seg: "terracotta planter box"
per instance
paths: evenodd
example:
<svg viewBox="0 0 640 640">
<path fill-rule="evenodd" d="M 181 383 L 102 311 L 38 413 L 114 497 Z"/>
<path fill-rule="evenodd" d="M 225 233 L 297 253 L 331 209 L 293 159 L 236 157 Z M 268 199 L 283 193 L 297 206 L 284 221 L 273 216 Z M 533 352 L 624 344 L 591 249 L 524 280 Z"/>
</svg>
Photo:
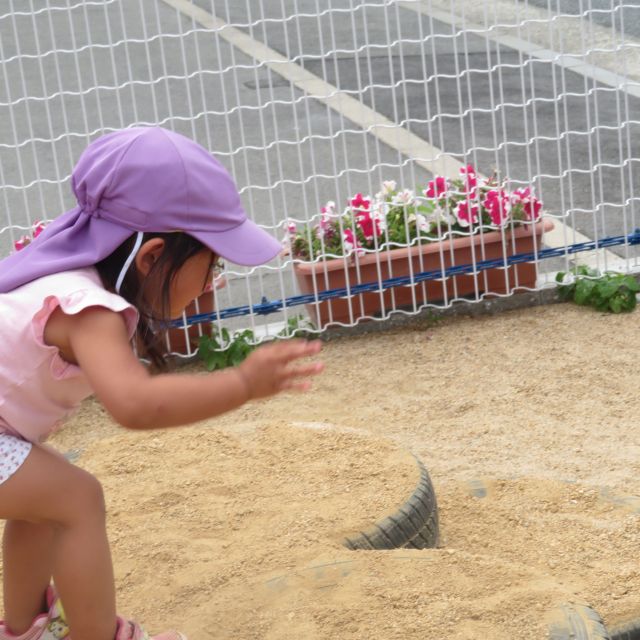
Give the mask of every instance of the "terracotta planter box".
<svg viewBox="0 0 640 640">
<path fill-rule="evenodd" d="M 523 226 L 504 233 L 495 231 L 407 248 L 402 248 L 367 254 L 362 257 L 339 258 L 313 263 L 295 263 L 294 270 L 301 293 L 307 294 L 372 282 L 459 265 L 471 264 L 482 260 L 499 259 L 516 254 L 533 252 L 535 248 L 542 249 L 542 234 L 554 227 L 550 220 L 543 220 L 534 225 Z M 537 286 L 537 264 L 523 263 L 505 268 L 493 268 L 470 275 L 451 276 L 443 280 L 430 280 L 408 286 L 400 286 L 377 292 L 357 294 L 349 299 L 337 298 L 306 306 L 312 320 L 320 328 L 331 322 L 349 323 L 364 316 L 374 316 L 386 311 L 402 308 L 413 308 L 414 291 L 417 304 L 441 302 L 456 297 L 473 296 L 484 293 L 504 294 Z"/>
</svg>

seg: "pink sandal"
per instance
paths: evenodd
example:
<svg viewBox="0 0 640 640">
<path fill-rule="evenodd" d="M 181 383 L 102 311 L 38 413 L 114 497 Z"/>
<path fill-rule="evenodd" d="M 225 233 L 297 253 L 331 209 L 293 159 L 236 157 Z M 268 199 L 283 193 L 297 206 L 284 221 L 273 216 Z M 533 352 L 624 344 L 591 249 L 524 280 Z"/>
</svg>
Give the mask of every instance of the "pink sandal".
<svg viewBox="0 0 640 640">
<path fill-rule="evenodd" d="M 176 631 L 169 631 L 150 637 L 146 631 L 136 623 L 131 621 L 125 620 L 118 616 L 118 625 L 115 640 L 187 640 L 186 636 Z"/>
<path fill-rule="evenodd" d="M 20 635 L 14 635 L 5 627 L 4 623 L 0 622 L 0 640 L 71 640 L 63 609 L 60 600 L 55 591 L 53 584 L 47 588 L 46 596 L 49 612 L 38 615 L 34 620 L 31 627 L 24 633 Z M 117 621 L 117 630 L 114 640 L 188 640 L 183 634 L 175 631 L 168 631 L 152 637 L 138 624 L 124 619 L 118 616 Z"/>
<path fill-rule="evenodd" d="M 0 640 L 59 640 L 68 636 L 68 627 L 57 618 L 54 623 L 53 617 L 57 615 L 55 607 L 56 603 L 56 596 L 53 586 L 48 586 L 46 594 L 46 600 L 49 607 L 49 612 L 37 615 L 30 628 L 22 634 L 16 635 L 10 632 L 5 625 L 4 622 L 0 622 Z"/>
</svg>

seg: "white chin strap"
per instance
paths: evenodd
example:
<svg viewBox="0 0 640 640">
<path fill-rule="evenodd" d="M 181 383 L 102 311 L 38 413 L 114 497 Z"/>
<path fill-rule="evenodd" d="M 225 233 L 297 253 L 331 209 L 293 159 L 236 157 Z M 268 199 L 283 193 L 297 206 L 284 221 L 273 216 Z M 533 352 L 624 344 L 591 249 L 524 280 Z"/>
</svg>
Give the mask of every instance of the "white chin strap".
<svg viewBox="0 0 640 640">
<path fill-rule="evenodd" d="M 142 243 L 143 237 L 143 232 L 139 231 L 132 251 L 125 262 L 120 272 L 116 282 L 115 289 L 116 293 L 119 293 L 124 279 L 136 255 L 139 250 Z"/>
</svg>

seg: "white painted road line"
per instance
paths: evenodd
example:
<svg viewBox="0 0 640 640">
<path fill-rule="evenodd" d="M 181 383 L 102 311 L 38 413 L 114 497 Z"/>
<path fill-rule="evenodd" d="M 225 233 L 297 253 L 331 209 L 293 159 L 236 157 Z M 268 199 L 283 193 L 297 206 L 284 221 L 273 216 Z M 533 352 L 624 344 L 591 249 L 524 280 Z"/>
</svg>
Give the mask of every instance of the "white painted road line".
<svg viewBox="0 0 640 640">
<path fill-rule="evenodd" d="M 240 51 L 286 79 L 299 89 L 312 96 L 369 133 L 391 148 L 414 160 L 416 164 L 431 173 L 448 176 L 458 176 L 463 164 L 437 147 L 430 144 L 349 95 L 342 94 L 338 88 L 290 61 L 276 51 L 187 0 L 162 0 L 204 27 L 216 31 L 217 35 Z M 561 247 L 574 242 L 587 242 L 591 239 L 554 218 L 555 229 L 544 236 L 544 245 L 551 247 Z M 571 260 L 581 264 L 590 264 L 603 269 L 611 263 L 619 264 L 620 258 L 608 250 L 600 250 L 596 252 L 588 252 Z M 498 36 L 495 41 L 514 48 L 530 44 L 518 39 Z M 413 3 L 400 2 L 400 6 L 419 12 L 426 12 L 427 2 Z M 431 11 L 435 19 L 451 24 L 451 16 L 439 11 Z M 572 66 L 572 70 L 580 72 L 580 67 Z M 470 25 L 465 23 L 468 28 L 480 28 Z M 582 65 L 592 71 L 591 65 Z M 535 55 L 533 49 L 526 54 Z M 603 70 L 603 74 L 615 75 Z M 541 55 L 541 49 L 534 49 Z"/>
<path fill-rule="evenodd" d="M 350 96 L 341 93 L 338 88 L 290 61 L 279 53 L 234 27 L 228 26 L 226 22 L 191 3 L 187 0 L 162 0 L 167 4 L 174 7 L 206 28 L 215 30 L 219 36 L 236 48 L 289 81 L 299 89 L 312 96 L 355 124 L 369 132 L 391 148 L 410 158 L 416 158 L 415 163 L 431 173 L 456 176 L 463 164 L 422 139 Z"/>
<path fill-rule="evenodd" d="M 487 26 L 471 22 L 467 19 L 463 20 L 458 16 L 452 16 L 451 12 L 446 12 L 435 8 L 426 0 L 414 0 L 410 2 L 399 2 L 400 6 L 423 15 L 427 15 L 440 22 L 460 28 L 463 23 L 465 30 L 469 30 L 493 42 L 521 52 L 526 56 L 551 61 L 556 65 L 565 68 L 588 78 L 626 92 L 629 96 L 640 97 L 640 86 L 636 83 L 632 82 L 626 77 L 577 59 L 575 55 L 561 53 L 542 47 L 535 43 L 514 36 L 502 35 L 488 31 Z M 549 13 L 540 11 L 542 15 L 546 14 L 546 19 L 549 20 Z"/>
</svg>

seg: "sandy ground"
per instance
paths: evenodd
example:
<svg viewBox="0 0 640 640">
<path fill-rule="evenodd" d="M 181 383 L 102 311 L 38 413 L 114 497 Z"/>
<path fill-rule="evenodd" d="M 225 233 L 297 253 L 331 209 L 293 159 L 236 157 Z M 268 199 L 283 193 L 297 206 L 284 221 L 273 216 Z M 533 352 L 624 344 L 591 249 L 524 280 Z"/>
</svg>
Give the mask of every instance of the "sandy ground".
<svg viewBox="0 0 640 640">
<path fill-rule="evenodd" d="M 106 488 L 121 611 L 139 618 L 152 632 L 175 625 L 193 639 L 369 639 L 546 639 L 549 611 L 567 601 L 589 603 L 612 625 L 640 614 L 640 500 L 637 355 L 638 313 L 615 317 L 570 305 L 555 305 L 474 318 L 462 318 L 327 342 L 323 355 L 327 368 L 311 394 L 282 396 L 247 406 L 207 424 L 177 430 L 140 434 L 119 430 L 92 400 L 52 441 L 61 451 L 79 455 L 76 463 L 96 473 Z M 341 546 L 342 536 L 392 511 L 414 488 L 418 473 L 406 450 L 417 453 L 430 471 L 440 506 L 442 548 L 422 551 L 352 552 Z"/>
</svg>

